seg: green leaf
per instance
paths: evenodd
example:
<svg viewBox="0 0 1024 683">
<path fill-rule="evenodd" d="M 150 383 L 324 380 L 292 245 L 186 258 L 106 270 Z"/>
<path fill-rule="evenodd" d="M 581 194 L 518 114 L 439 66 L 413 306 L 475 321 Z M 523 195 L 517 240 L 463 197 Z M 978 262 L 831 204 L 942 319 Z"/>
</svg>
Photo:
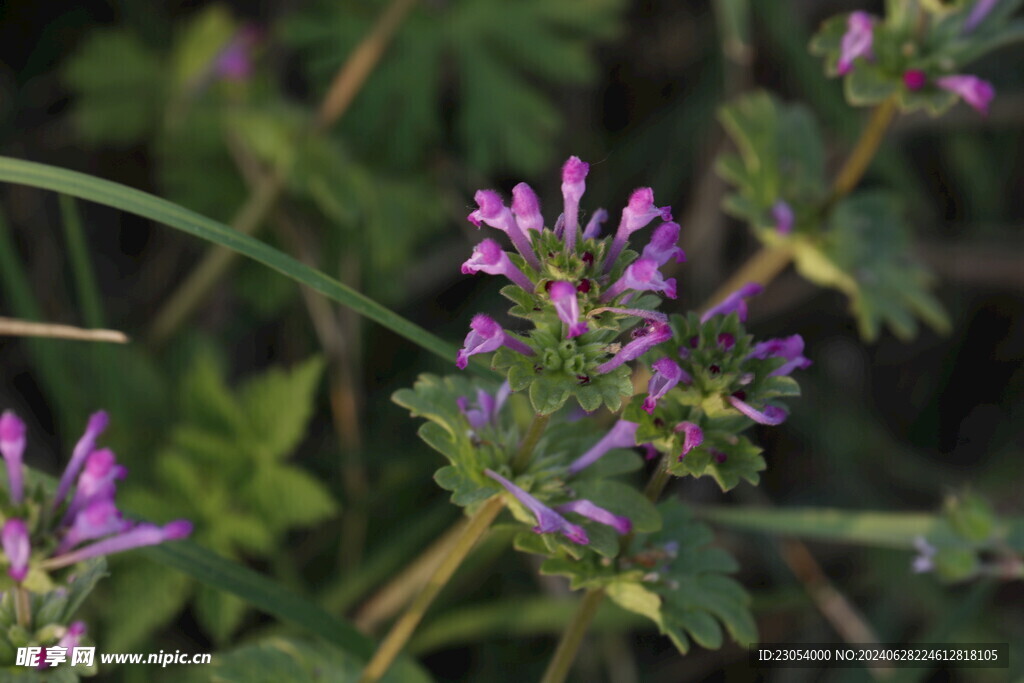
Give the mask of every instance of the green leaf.
<svg viewBox="0 0 1024 683">
<path fill-rule="evenodd" d="M 869 511 L 854 511 L 824 508 L 775 509 L 771 508 L 731 506 L 727 507 L 701 507 L 696 511 L 699 516 L 715 523 L 750 531 L 778 534 L 841 543 L 913 550 L 915 538 L 924 537 L 934 545 L 942 547 L 966 547 L 973 543 L 957 532 L 945 516 L 922 513 L 892 513 Z M 1024 518 L 1018 517 L 997 522 L 988 543 L 1002 541 L 1018 552 L 1024 550 Z"/>
<path fill-rule="evenodd" d="M 416 8 L 400 28 L 392 45 L 339 127 L 361 158 L 403 168 L 419 167 L 441 139 L 447 121 L 454 120 L 454 131 L 462 156 L 484 172 L 505 168 L 530 174 L 550 161 L 554 138 L 562 126 L 559 110 L 549 91 L 564 83 L 586 83 L 598 73 L 592 51 L 596 42 L 614 37 L 625 4 L 619 0 L 565 0 L 556 8 L 544 0 L 524 0 L 513 5 L 485 0 L 469 0 L 440 7 Z M 366 32 L 378 9 L 361 3 L 319 1 L 311 9 L 295 14 L 285 26 L 285 38 L 300 50 L 315 81 L 326 83 Z M 454 69 L 462 96 L 454 103 L 444 101 L 444 66 Z"/>
<path fill-rule="evenodd" d="M 214 60 L 235 34 L 237 26 L 228 9 L 219 3 L 207 7 L 192 16 L 176 40 L 170 60 L 172 79 L 175 90 L 181 90 L 190 85 L 194 87 L 209 71 Z"/>
<path fill-rule="evenodd" d="M 207 633 L 211 635 L 214 641 L 219 644 L 226 642 L 231 635 L 241 624 L 247 609 L 247 605 L 237 597 L 207 586 L 200 586 L 195 599 L 195 612 L 197 620 Z"/>
<path fill-rule="evenodd" d="M 642 494 L 633 487 L 621 482 L 604 479 L 593 481 L 581 480 L 572 484 L 577 498 L 589 500 L 597 505 L 618 515 L 627 517 L 632 523 L 634 533 L 648 533 L 660 530 L 662 521 L 656 507 Z"/>
<path fill-rule="evenodd" d="M 456 353 L 455 347 L 345 285 L 321 272 L 311 268 L 253 238 L 233 230 L 229 227 L 169 202 L 129 187 L 76 172 L 0 156 L 0 180 L 59 192 L 123 210 L 170 226 L 232 250 L 266 265 L 294 280 L 363 315 L 450 362 L 454 361 Z"/>
<path fill-rule="evenodd" d="M 84 141 L 94 145 L 106 144 L 127 145 L 137 143 L 150 134 L 157 124 L 164 99 L 162 69 L 157 55 L 133 35 L 119 29 L 103 29 L 92 32 L 79 50 L 69 61 L 64 73 L 64 78 L 76 96 L 73 117 Z"/>
<path fill-rule="evenodd" d="M 270 528 L 276 531 L 283 531 L 292 527 L 309 525 L 323 521 L 337 513 L 338 506 L 322 482 L 304 471 L 291 466 L 269 465 L 258 465 L 251 479 L 238 494 L 250 502 L 253 512 L 263 518 Z"/>
<path fill-rule="evenodd" d="M 950 323 L 941 305 L 928 290 L 932 281 L 931 274 L 910 255 L 908 230 L 900 217 L 900 209 L 895 198 L 885 192 L 865 191 L 848 196 L 835 207 L 820 240 L 805 240 L 795 244 L 795 264 L 800 273 L 817 284 L 839 289 L 848 295 L 862 336 L 869 341 L 877 338 L 882 324 L 886 324 L 899 338 L 908 339 L 916 335 L 918 317 L 940 332 L 949 332 Z"/>
<path fill-rule="evenodd" d="M 319 357 L 312 357 L 288 371 L 277 368 L 273 368 L 249 380 L 239 390 L 239 401 L 242 409 L 248 419 L 251 437 L 250 444 L 272 458 L 280 458 L 291 452 L 304 434 L 312 413 L 316 390 L 323 373 L 324 361 Z"/>
<path fill-rule="evenodd" d="M 761 453 L 761 448 L 752 443 L 748 438 L 721 431 L 706 430 L 703 444 L 690 452 L 682 459 L 671 463 L 668 471 L 677 476 L 690 475 L 696 477 L 707 475 L 712 477 L 724 492 L 736 487 L 742 479 L 753 485 L 759 484 L 759 473 L 767 468 Z M 720 462 L 724 454 L 724 461 Z"/>
<path fill-rule="evenodd" d="M 154 628 L 166 623 L 183 609 L 192 591 L 192 584 L 186 576 L 162 565 L 119 560 L 111 573 L 116 577 L 116 590 L 111 591 L 106 611 L 105 646 L 114 651 L 125 651 L 135 649 Z M 145 609 L 139 609 L 139 605 L 145 605 Z"/>
</svg>

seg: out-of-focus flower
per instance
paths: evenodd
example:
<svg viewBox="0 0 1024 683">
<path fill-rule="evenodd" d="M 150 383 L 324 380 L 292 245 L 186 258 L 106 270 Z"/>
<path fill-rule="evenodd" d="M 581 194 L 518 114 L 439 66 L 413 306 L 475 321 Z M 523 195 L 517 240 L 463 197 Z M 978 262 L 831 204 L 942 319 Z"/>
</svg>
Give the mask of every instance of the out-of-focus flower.
<svg viewBox="0 0 1024 683">
<path fill-rule="evenodd" d="M 837 70 L 840 75 L 848 74 L 853 66 L 854 60 L 860 57 L 871 58 L 872 54 L 873 34 L 873 18 L 865 12 L 858 11 L 850 14 L 848 19 L 847 30 L 842 39 L 840 57 L 837 64 Z"/>
<path fill-rule="evenodd" d="M 994 88 L 991 83 L 972 75 L 951 75 L 936 79 L 937 85 L 942 88 L 958 95 L 969 105 L 983 115 L 987 115 L 989 105 L 995 94 Z"/>
</svg>

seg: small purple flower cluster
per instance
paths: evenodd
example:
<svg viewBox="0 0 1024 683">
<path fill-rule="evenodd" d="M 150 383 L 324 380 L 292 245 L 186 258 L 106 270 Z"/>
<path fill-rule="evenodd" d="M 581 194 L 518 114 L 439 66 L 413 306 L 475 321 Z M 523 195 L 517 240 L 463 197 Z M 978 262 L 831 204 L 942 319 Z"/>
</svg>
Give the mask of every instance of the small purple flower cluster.
<svg viewBox="0 0 1024 683">
<path fill-rule="evenodd" d="M 903 73 L 903 83 L 907 90 L 913 92 L 932 86 L 954 93 L 982 115 L 987 115 L 989 105 L 995 94 L 992 84 L 973 75 L 959 74 L 933 75 L 922 69 L 912 67 Z M 847 30 L 842 38 L 837 68 L 838 75 L 846 75 L 853 70 L 857 59 L 872 61 L 874 57 L 873 46 L 877 20 L 866 12 L 858 11 L 850 13 L 847 22 Z M 965 34 L 973 31 L 991 11 L 996 3 L 992 0 L 980 0 L 973 8 L 963 27 Z"/>
<path fill-rule="evenodd" d="M 8 478 L 8 498 L 4 513 L 5 522 L 0 533 L 0 540 L 8 566 L 8 575 L 20 584 L 26 579 L 34 563 L 42 571 L 54 570 L 96 557 L 185 537 L 191 533 L 192 524 L 185 520 L 173 521 L 163 526 L 126 520 L 114 503 L 116 481 L 124 478 L 128 470 L 117 463 L 112 450 L 97 447 L 97 440 L 108 425 L 108 415 L 102 411 L 91 415 L 84 433 L 77 443 L 52 500 L 35 500 L 25 494 L 23 456 L 26 445 L 26 425 L 12 411 L 5 411 L 0 417 L 0 451 L 5 461 Z"/>
<path fill-rule="evenodd" d="M 601 225 L 607 218 L 607 211 L 599 209 L 582 230 L 579 222 L 580 204 L 590 166 L 573 155 L 562 167 L 563 212 L 549 231 L 545 224 L 537 195 L 529 185 L 521 182 L 512 189 L 512 206 L 507 206 L 495 190 L 480 190 L 474 195 L 478 208 L 468 215 L 468 220 L 479 228 L 485 224 L 506 234 L 517 254 L 506 253 L 496 240 L 486 238 L 474 248 L 472 256 L 461 266 L 464 274 L 484 273 L 503 276 L 537 301 L 535 311 L 552 311 L 564 328 L 564 338 L 568 341 L 585 335 L 592 330 L 586 319 L 596 313 L 619 310 L 606 304 L 626 304 L 639 292 L 654 292 L 673 299 L 677 296 L 676 280 L 662 276 L 659 268 L 669 261 L 682 262 L 686 256 L 676 244 L 681 227 L 671 221 L 671 207 L 656 207 L 652 188 L 639 188 L 632 193 L 614 235 L 601 241 Z M 459 369 L 465 368 L 470 356 L 504 347 L 530 357 L 545 349 L 534 348 L 528 339 L 506 331 L 496 322 L 483 314 L 475 316 L 456 362 Z M 646 324 L 643 334 L 636 335 L 633 341 L 621 347 L 609 345 L 608 350 L 619 348 L 618 355 L 592 368 L 598 374 L 606 373 L 637 357 L 662 340 L 657 331 Z M 658 226 L 639 257 L 632 256 L 625 266 L 619 262 L 631 235 L 658 218 L 665 222 Z M 595 253 L 604 250 L 603 261 L 595 263 Z M 559 246 L 554 249 L 542 245 L 551 245 L 553 239 Z"/>
</svg>

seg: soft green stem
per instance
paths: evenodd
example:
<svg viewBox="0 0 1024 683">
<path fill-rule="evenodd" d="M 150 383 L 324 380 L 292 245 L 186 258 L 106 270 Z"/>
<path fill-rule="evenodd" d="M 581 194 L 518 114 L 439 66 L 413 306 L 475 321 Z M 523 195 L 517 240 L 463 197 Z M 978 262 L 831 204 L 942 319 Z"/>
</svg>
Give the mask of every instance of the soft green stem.
<svg viewBox="0 0 1024 683">
<path fill-rule="evenodd" d="M 587 590 L 578 607 L 575 616 L 565 630 L 554 655 L 540 683 L 563 683 L 571 667 L 583 638 L 605 595 L 604 590 L 599 588 L 593 588 Z"/>
<path fill-rule="evenodd" d="M 592 588 L 586 591 L 572 620 L 563 633 L 560 641 L 545 673 L 541 683 L 563 683 L 575 659 L 583 638 L 605 595 L 604 589 Z M 669 470 L 669 454 L 664 454 L 645 488 L 644 495 L 652 502 L 657 502 L 671 478 Z M 630 533 L 622 541 L 620 554 L 626 554 L 634 536 Z"/>
<path fill-rule="evenodd" d="M 512 462 L 512 468 L 514 472 L 519 473 L 525 470 L 531 459 L 535 448 L 547 426 L 550 420 L 550 415 L 545 415 L 537 413 L 534 417 L 522 442 Z"/>
<path fill-rule="evenodd" d="M 31 612 L 28 591 L 19 585 L 15 590 L 14 599 L 16 616 L 18 625 L 29 631 L 31 628 Z"/>
<path fill-rule="evenodd" d="M 74 198 L 61 194 L 58 198 L 69 258 L 76 283 L 77 294 L 86 326 L 93 328 L 105 328 L 104 318 L 99 290 L 90 259 L 81 219 Z"/>
<path fill-rule="evenodd" d="M 363 671 L 359 681 L 363 683 L 374 683 L 381 678 L 404 647 L 429 607 L 476 543 L 489 527 L 505 504 L 501 496 L 496 496 L 486 501 L 471 518 L 461 536 L 457 538 L 441 562 L 406 611 L 395 623 Z"/>
</svg>

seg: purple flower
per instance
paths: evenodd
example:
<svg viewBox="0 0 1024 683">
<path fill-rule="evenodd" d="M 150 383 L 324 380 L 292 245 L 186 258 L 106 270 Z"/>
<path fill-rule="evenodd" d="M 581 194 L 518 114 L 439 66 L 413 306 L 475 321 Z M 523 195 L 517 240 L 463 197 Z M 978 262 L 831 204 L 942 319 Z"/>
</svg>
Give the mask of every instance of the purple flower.
<svg viewBox="0 0 1024 683">
<path fill-rule="evenodd" d="M 766 406 L 763 411 L 759 411 L 735 395 L 728 398 L 729 403 L 736 409 L 757 423 L 772 426 L 780 424 L 788 417 L 787 413 L 782 409 L 774 406 Z"/>
<path fill-rule="evenodd" d="M 472 407 L 464 396 L 456 400 L 459 408 L 466 417 L 473 429 L 478 431 L 488 425 L 497 425 L 497 416 L 511 392 L 509 383 L 505 381 L 493 396 L 481 388 L 477 390 L 477 403 Z"/>
<path fill-rule="evenodd" d="M 653 322 L 643 328 L 644 333 L 628 343 L 611 359 L 595 368 L 598 373 L 603 374 L 611 371 L 626 362 L 634 360 L 642 355 L 655 346 L 671 338 L 672 334 L 671 328 L 667 323 Z"/>
<path fill-rule="evenodd" d="M 776 231 L 780 234 L 787 235 L 791 233 L 793 228 L 795 219 L 793 211 L 789 204 L 782 200 L 778 200 L 772 207 L 772 217 L 774 221 Z"/>
<path fill-rule="evenodd" d="M 653 443 L 648 442 L 641 445 L 644 450 L 644 460 L 651 460 L 655 458 L 659 455 L 659 451 L 654 447 Z"/>
<path fill-rule="evenodd" d="M 973 75 L 952 75 L 939 78 L 935 81 L 939 87 L 954 93 L 961 97 L 965 102 L 984 116 L 988 114 L 988 107 L 995 94 L 992 84 Z"/>
<path fill-rule="evenodd" d="M 125 531 L 131 528 L 132 523 L 124 519 L 112 500 L 102 499 L 94 502 L 85 507 L 75 515 L 68 531 L 56 549 L 55 554 L 63 554 L 83 542 L 100 538 Z"/>
<path fill-rule="evenodd" d="M 602 224 L 608 220 L 608 213 L 604 208 L 599 208 L 590 218 L 583 232 L 583 239 L 593 239 L 600 236 L 601 228 Z"/>
<path fill-rule="evenodd" d="M 227 45 L 214 60 L 213 71 L 215 75 L 227 80 L 238 81 L 249 79 L 253 70 L 251 53 L 259 41 L 260 33 L 258 29 L 252 26 L 246 26 L 239 30 Z"/>
<path fill-rule="evenodd" d="M 482 222 L 505 233 L 510 239 L 517 250 L 534 270 L 540 270 L 540 265 L 532 248 L 530 237 L 518 223 L 512 211 L 504 203 L 498 193 L 492 190 L 478 190 L 474 198 L 479 208 L 466 216 L 468 220 L 479 228 Z M 536 205 L 536 197 L 533 204 Z"/>
<path fill-rule="evenodd" d="M 549 291 L 551 300 L 561 321 L 567 325 L 566 339 L 571 339 L 587 332 L 587 323 L 579 320 L 580 314 L 576 288 L 571 282 L 558 281 L 551 283 Z"/>
<path fill-rule="evenodd" d="M 64 634 L 56 646 L 64 648 L 69 650 L 78 647 L 87 630 L 86 625 L 84 621 L 76 621 L 69 624 Z"/>
<path fill-rule="evenodd" d="M 572 253 L 575 249 L 575 242 L 578 229 L 578 220 L 579 202 L 585 191 L 585 179 L 589 171 L 589 165 L 575 156 L 571 156 L 562 167 L 562 191 L 564 202 L 564 214 L 565 218 L 564 231 L 564 240 L 567 252 Z"/>
<path fill-rule="evenodd" d="M 589 544 L 589 539 L 584 529 L 569 522 L 557 512 L 545 505 L 525 491 L 489 468 L 483 471 L 489 477 L 499 483 L 536 517 L 537 524 L 532 530 L 537 533 L 561 533 L 574 543 L 581 544 Z"/>
<path fill-rule="evenodd" d="M 26 443 L 26 425 L 11 411 L 4 411 L 0 418 L 0 451 L 6 463 L 10 490 L 11 501 L 16 504 L 21 504 L 23 497 L 23 478 L 22 459 Z"/>
<path fill-rule="evenodd" d="M 910 91 L 918 91 L 926 86 L 928 79 L 927 75 L 923 70 L 917 69 L 911 69 L 904 72 L 903 77 L 904 86 Z"/>
<path fill-rule="evenodd" d="M 493 275 L 504 275 L 517 285 L 530 294 L 534 289 L 533 283 L 525 276 L 521 270 L 512 263 L 508 256 L 496 241 L 489 239 L 485 239 L 475 247 L 471 258 L 464 262 L 461 269 L 463 274 L 474 274 L 481 271 Z"/>
<path fill-rule="evenodd" d="M 458 351 L 456 364 L 459 369 L 466 369 L 469 357 L 476 354 L 490 352 L 504 346 L 525 355 L 533 355 L 533 350 L 526 344 L 506 333 L 498 323 L 485 314 L 477 314 L 472 319 L 469 332 L 465 338 L 463 348 Z"/>
<path fill-rule="evenodd" d="M 974 30 L 989 14 L 993 10 L 1000 0 L 979 0 L 972 8 L 970 13 L 964 23 L 963 28 L 963 33 L 968 33 Z"/>
<path fill-rule="evenodd" d="M 31 551 L 29 532 L 24 521 L 17 518 L 9 518 L 0 531 L 0 543 L 10 565 L 8 571 L 9 576 L 19 583 L 27 576 Z"/>
<path fill-rule="evenodd" d="M 641 258 L 628 266 L 620 279 L 609 287 L 601 296 L 602 302 L 609 302 L 627 290 L 640 291 L 655 291 L 665 294 L 668 298 L 675 299 L 677 294 L 676 289 L 676 280 L 672 278 L 664 279 L 658 268 L 658 262 L 651 258 Z"/>
<path fill-rule="evenodd" d="M 568 470 L 569 475 L 575 474 L 591 465 L 602 457 L 609 451 L 616 448 L 628 448 L 636 445 L 636 434 L 639 424 L 624 420 L 619 420 L 596 444 L 569 465 Z"/>
<path fill-rule="evenodd" d="M 759 294 L 763 291 L 763 287 L 757 283 L 752 282 L 745 285 L 735 292 L 726 297 L 722 302 L 705 312 L 700 319 L 701 323 L 705 323 L 711 318 L 718 315 L 728 315 L 734 312 L 737 313 L 741 322 L 745 322 L 747 317 L 747 307 L 745 299 Z"/>
<path fill-rule="evenodd" d="M 703 443 L 703 432 L 701 428 L 693 422 L 685 421 L 678 424 L 673 430 L 678 433 L 683 433 L 684 437 L 682 449 L 678 457 L 680 461 L 691 451 Z"/>
<path fill-rule="evenodd" d="M 679 238 L 680 228 L 679 224 L 671 221 L 661 224 L 655 229 L 649 242 L 645 247 L 641 255 L 641 259 L 653 259 L 660 267 L 673 258 L 678 264 L 686 260 L 685 252 L 676 244 Z"/>
<path fill-rule="evenodd" d="M 631 520 L 625 517 L 616 515 L 605 509 L 600 507 L 588 500 L 580 499 L 557 507 L 558 512 L 575 513 L 592 520 L 612 527 L 621 535 L 629 533 L 632 528 Z"/>
<path fill-rule="evenodd" d="M 747 358 L 759 359 L 776 358 L 784 358 L 787 362 L 770 373 L 769 376 L 786 376 L 796 369 L 805 369 L 813 363 L 803 355 L 804 341 L 800 335 L 793 335 L 785 338 L 773 338 L 757 344 Z"/>
<path fill-rule="evenodd" d="M 125 531 L 92 544 L 46 560 L 43 564 L 46 569 L 54 569 L 71 565 L 93 557 L 108 555 L 139 547 L 159 544 L 168 541 L 186 538 L 192 532 L 192 524 L 186 520 L 176 520 L 161 527 L 151 523 L 140 523 Z"/>
<path fill-rule="evenodd" d="M 693 380 L 677 363 L 666 357 L 654 362 L 652 366 L 654 372 L 648 384 L 648 395 L 644 401 L 642 407 L 648 414 L 653 414 L 658 400 L 681 381 L 688 384 Z"/>
<path fill-rule="evenodd" d="M 847 30 L 842 39 L 840 57 L 837 64 L 837 72 L 841 75 L 847 74 L 852 68 L 854 60 L 859 57 L 871 58 L 872 54 L 873 30 L 873 18 L 865 12 L 858 11 L 850 14 L 848 19 Z"/>
<path fill-rule="evenodd" d="M 115 480 L 123 479 L 127 473 L 127 469 L 116 463 L 116 457 L 110 449 L 100 449 L 90 454 L 78 479 L 74 495 L 64 519 L 69 520 L 80 510 L 93 502 L 104 499 L 113 500 L 115 492 Z"/>
<path fill-rule="evenodd" d="M 659 208 L 654 205 L 653 189 L 645 187 L 636 189 L 630 197 L 628 204 L 623 210 L 621 220 L 604 265 L 605 273 L 610 272 L 615 262 L 632 233 L 646 226 L 650 221 L 659 216 L 666 221 L 672 221 L 671 207 L 667 206 Z"/>
<path fill-rule="evenodd" d="M 104 411 L 99 411 L 90 416 L 85 432 L 74 448 L 69 462 L 61 478 L 53 503 L 56 509 L 64 500 L 73 483 L 77 477 L 86 459 L 94 449 L 98 438 L 106 428 L 109 422 L 109 415 Z"/>
<path fill-rule="evenodd" d="M 914 545 L 918 552 L 912 563 L 912 568 L 915 573 L 926 573 L 934 570 L 934 557 L 938 550 L 933 546 L 922 536 L 917 536 L 914 540 Z"/>
<path fill-rule="evenodd" d="M 513 200 L 511 209 L 516 221 L 529 239 L 531 230 L 539 232 L 544 229 L 544 221 L 537 196 L 530 186 L 523 181 L 514 187 L 512 191 Z"/>
</svg>

